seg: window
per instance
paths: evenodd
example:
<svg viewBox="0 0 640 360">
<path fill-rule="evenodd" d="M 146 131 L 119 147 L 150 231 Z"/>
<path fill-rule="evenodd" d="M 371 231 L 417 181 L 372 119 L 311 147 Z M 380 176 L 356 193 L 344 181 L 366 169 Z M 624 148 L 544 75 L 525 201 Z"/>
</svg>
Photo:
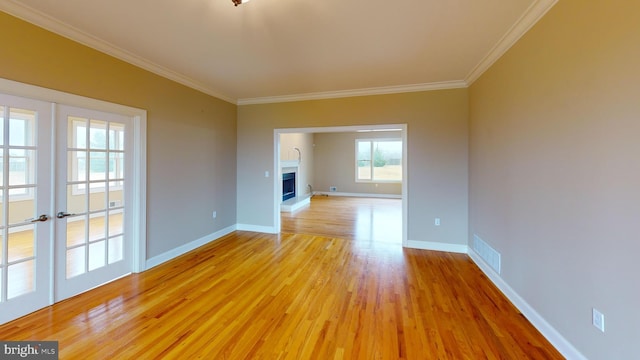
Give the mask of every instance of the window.
<svg viewBox="0 0 640 360">
<path fill-rule="evenodd" d="M 36 156 L 35 137 L 35 132 L 36 112 L 12 107 L 8 108 L 0 107 L 0 187 L 6 182 L 12 188 L 8 190 L 10 201 L 21 200 L 25 200 L 33 198 L 33 192 L 35 181 L 35 160 Z M 5 115 L 9 115 L 7 124 L 5 122 Z M 8 160 L 8 167 L 6 170 L 4 162 Z M 8 130 L 8 135 L 5 139 L 5 130 Z M 7 172 L 7 180 L 4 176 L 5 171 Z M 0 190 L 0 197 L 4 196 Z M 9 127 L 5 129 L 6 125 Z"/>
<path fill-rule="evenodd" d="M 70 159 L 72 181 L 77 182 L 73 187 L 73 195 L 82 194 L 86 188 L 85 181 L 89 181 L 90 192 L 104 192 L 106 187 L 106 180 L 109 180 L 109 190 L 121 190 L 124 176 L 124 124 L 70 117 L 72 136 L 70 140 Z"/>
<path fill-rule="evenodd" d="M 356 182 L 402 182 L 402 140 L 398 139 L 356 139 Z"/>
</svg>

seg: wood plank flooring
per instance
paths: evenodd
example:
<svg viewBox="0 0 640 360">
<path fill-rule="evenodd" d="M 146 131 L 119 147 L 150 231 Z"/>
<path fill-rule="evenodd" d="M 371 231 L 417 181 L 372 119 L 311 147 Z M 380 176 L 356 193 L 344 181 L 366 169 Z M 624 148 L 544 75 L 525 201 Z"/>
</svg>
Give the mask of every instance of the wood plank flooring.
<svg viewBox="0 0 640 360">
<path fill-rule="evenodd" d="M 355 230 L 354 238 L 286 233 L 272 235 L 237 231 L 195 251 L 140 274 L 134 274 L 4 325 L 0 326 L 0 340 L 59 340 L 61 359 L 447 359 L 562 359 L 560 355 L 497 290 L 466 255 L 407 249 L 389 242 L 356 240 Z M 351 217 L 332 213 L 329 219 Z"/>
<path fill-rule="evenodd" d="M 308 206 L 292 213 L 282 213 L 281 220 L 281 231 L 288 233 L 299 233 L 321 235 L 355 240 L 402 244 L 402 199 L 372 198 L 340 197 L 314 196 L 312 200 L 312 206 Z"/>
</svg>

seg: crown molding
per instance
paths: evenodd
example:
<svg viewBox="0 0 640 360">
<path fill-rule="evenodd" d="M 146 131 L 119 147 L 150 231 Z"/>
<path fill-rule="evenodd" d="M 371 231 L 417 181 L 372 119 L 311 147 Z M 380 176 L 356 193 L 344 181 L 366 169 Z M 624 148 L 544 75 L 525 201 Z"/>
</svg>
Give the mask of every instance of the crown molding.
<svg viewBox="0 0 640 360">
<path fill-rule="evenodd" d="M 486 71 L 556 4 L 558 0 L 535 0 L 520 18 L 463 80 L 459 80 L 395 86 L 309 93 L 266 97 L 235 99 L 224 94 L 196 80 L 152 62 L 89 34 L 37 10 L 13 0 L 0 0 L 0 10 L 28 22 L 57 34 L 158 75 L 225 101 L 239 105 L 274 103 L 362 96 L 451 89 L 468 87 Z"/>
<path fill-rule="evenodd" d="M 237 105 L 243 105 L 273 103 L 301 101 L 326 99 L 350 97 L 389 94 L 428 91 L 448 89 L 465 88 L 469 85 L 463 80 L 457 80 L 455 81 L 449 81 L 429 83 L 406 85 L 357 89 L 336 91 L 318 92 L 301 94 L 277 96 L 239 99 Z"/>
<path fill-rule="evenodd" d="M 28 6 L 12 0 L 0 0 L 0 10 L 18 18 L 79 43 L 131 64 L 178 83 L 231 103 L 239 105 L 297 101 L 386 94 L 460 88 L 468 87 L 466 83 L 460 80 L 431 83 L 347 90 L 288 95 L 281 96 L 238 99 L 232 98 L 198 81 L 161 66 L 105 41 Z"/>
<path fill-rule="evenodd" d="M 535 0 L 525 12 L 479 63 L 475 66 L 465 79 L 466 83 L 470 86 L 472 84 L 500 58 L 532 27 L 556 4 L 558 0 Z"/>
<path fill-rule="evenodd" d="M 76 28 L 28 6 L 12 0 L 0 0 L 0 10 L 20 19 L 52 32 L 126 62 L 163 77 L 228 102 L 236 103 L 235 99 L 229 97 L 211 88 L 200 82 L 169 69 L 154 63 Z"/>
</svg>

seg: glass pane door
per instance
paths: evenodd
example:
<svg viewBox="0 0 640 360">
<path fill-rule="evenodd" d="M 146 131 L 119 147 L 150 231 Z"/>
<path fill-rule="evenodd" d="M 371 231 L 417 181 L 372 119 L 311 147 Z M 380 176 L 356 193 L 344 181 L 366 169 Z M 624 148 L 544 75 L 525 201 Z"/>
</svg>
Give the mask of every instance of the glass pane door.
<svg viewBox="0 0 640 360">
<path fill-rule="evenodd" d="M 51 113 L 49 104 L 32 100 L 4 95 L 0 96 L 0 323 L 14 319 L 50 304 L 50 280 L 48 276 L 51 264 L 51 223 L 49 219 L 51 200 L 50 186 L 51 180 L 50 160 L 51 152 L 50 131 Z"/>
<path fill-rule="evenodd" d="M 128 238 L 125 221 L 127 213 L 127 167 L 130 166 L 127 156 L 129 148 L 127 143 L 132 119 L 122 116 L 83 109 L 60 106 L 59 151 L 58 204 L 57 215 L 58 253 L 65 269 L 59 269 L 58 281 L 56 288 L 56 299 L 66 298 L 131 272 L 129 255 Z"/>
<path fill-rule="evenodd" d="M 61 105 L 8 95 L 0 93 L 0 325 L 69 297 L 120 277 L 132 271 L 133 203 L 139 211 L 141 201 L 132 194 L 133 154 L 143 153 L 139 145 L 133 143 L 133 133 L 141 134 L 140 129 L 134 131 L 134 118 L 125 116 Z M 91 103 L 103 107 L 104 103 Z"/>
</svg>

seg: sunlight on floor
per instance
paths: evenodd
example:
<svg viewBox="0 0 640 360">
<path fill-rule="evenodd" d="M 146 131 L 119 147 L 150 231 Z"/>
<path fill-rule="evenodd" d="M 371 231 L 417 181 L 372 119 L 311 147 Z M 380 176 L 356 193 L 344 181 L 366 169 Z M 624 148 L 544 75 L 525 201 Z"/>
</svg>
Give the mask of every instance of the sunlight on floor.
<svg viewBox="0 0 640 360">
<path fill-rule="evenodd" d="M 314 196 L 310 205 L 290 213 L 282 213 L 282 232 L 312 234 L 356 240 L 362 243 L 393 244 L 402 245 L 402 199 L 339 197 Z"/>
<path fill-rule="evenodd" d="M 402 240 L 402 217 L 401 210 L 394 201 L 387 204 L 378 202 L 369 206 L 361 205 L 356 208 L 356 217 L 354 226 L 355 230 L 355 238 L 358 240 L 365 240 L 395 244 L 401 244 Z"/>
</svg>

